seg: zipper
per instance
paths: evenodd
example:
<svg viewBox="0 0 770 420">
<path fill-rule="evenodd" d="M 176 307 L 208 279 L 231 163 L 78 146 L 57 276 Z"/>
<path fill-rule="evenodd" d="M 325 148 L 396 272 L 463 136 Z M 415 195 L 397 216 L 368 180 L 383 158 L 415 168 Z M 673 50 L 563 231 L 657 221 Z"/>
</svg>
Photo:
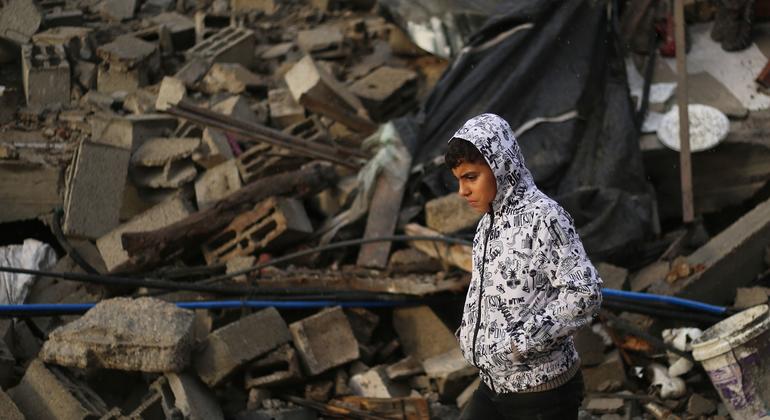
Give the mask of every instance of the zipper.
<svg viewBox="0 0 770 420">
<path fill-rule="evenodd" d="M 479 290 L 477 304 L 477 312 L 472 344 L 473 364 L 479 368 L 490 380 L 491 390 L 496 393 L 494 387 L 491 376 L 489 373 L 479 366 L 478 361 L 476 347 L 478 334 L 480 327 L 481 308 L 482 304 L 483 290 L 483 282 L 487 261 L 486 261 L 488 245 L 488 241 L 491 233 L 494 221 L 494 213 L 490 210 L 490 221 L 488 229 L 485 236 L 481 268 L 479 280 Z"/>
</svg>

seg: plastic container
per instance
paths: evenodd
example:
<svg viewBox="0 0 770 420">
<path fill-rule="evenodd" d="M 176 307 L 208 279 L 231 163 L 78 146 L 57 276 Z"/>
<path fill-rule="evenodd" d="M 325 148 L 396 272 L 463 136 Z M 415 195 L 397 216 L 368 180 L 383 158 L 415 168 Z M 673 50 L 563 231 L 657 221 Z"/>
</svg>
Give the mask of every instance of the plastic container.
<svg viewBox="0 0 770 420">
<path fill-rule="evenodd" d="M 716 324 L 704 332 L 702 336 L 692 343 L 693 357 L 702 364 L 733 419 L 742 420 L 770 419 L 770 308 L 766 305 L 759 305 L 736 314 Z"/>
</svg>

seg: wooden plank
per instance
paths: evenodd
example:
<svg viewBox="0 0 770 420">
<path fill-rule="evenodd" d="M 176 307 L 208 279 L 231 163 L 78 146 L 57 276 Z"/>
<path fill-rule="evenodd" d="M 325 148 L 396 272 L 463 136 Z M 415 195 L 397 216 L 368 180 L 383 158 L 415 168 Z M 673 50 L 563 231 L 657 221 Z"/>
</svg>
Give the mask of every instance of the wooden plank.
<svg viewBox="0 0 770 420">
<path fill-rule="evenodd" d="M 676 51 L 677 77 L 677 100 L 679 108 L 680 134 L 680 174 L 682 189 L 682 206 L 683 222 L 688 224 L 694 221 L 694 214 L 691 157 L 690 150 L 688 101 L 685 31 L 684 8 L 684 0 L 675 0 L 674 18 Z"/>
</svg>

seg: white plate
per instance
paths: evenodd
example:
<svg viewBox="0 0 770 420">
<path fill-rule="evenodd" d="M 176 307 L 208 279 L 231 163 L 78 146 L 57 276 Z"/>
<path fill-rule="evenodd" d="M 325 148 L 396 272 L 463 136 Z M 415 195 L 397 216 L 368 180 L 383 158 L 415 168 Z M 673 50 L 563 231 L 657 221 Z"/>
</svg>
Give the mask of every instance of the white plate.
<svg viewBox="0 0 770 420">
<path fill-rule="evenodd" d="M 690 151 L 697 152 L 712 148 L 721 142 L 729 132 L 729 120 L 726 115 L 717 109 L 706 105 L 692 104 L 688 106 L 689 115 Z M 663 116 L 657 131 L 657 136 L 664 145 L 676 151 L 680 150 L 678 106 L 674 106 L 670 111 Z"/>
</svg>

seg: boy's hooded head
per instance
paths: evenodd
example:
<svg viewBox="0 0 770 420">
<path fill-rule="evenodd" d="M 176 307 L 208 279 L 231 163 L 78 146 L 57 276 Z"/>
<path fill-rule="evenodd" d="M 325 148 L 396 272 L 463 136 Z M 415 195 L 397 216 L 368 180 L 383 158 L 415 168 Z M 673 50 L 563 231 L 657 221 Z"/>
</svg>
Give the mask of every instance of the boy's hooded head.
<svg viewBox="0 0 770 420">
<path fill-rule="evenodd" d="M 486 212 L 493 209 L 497 210 L 505 201 L 513 204 L 535 185 L 529 170 L 524 166 L 524 160 L 512 130 L 504 119 L 494 114 L 487 113 L 475 117 L 469 120 L 458 130 L 450 141 L 445 160 L 460 183 L 459 194 L 466 198 L 476 210 Z M 475 172 L 480 178 L 487 174 L 486 179 L 467 177 L 464 183 L 463 174 Z"/>
</svg>

